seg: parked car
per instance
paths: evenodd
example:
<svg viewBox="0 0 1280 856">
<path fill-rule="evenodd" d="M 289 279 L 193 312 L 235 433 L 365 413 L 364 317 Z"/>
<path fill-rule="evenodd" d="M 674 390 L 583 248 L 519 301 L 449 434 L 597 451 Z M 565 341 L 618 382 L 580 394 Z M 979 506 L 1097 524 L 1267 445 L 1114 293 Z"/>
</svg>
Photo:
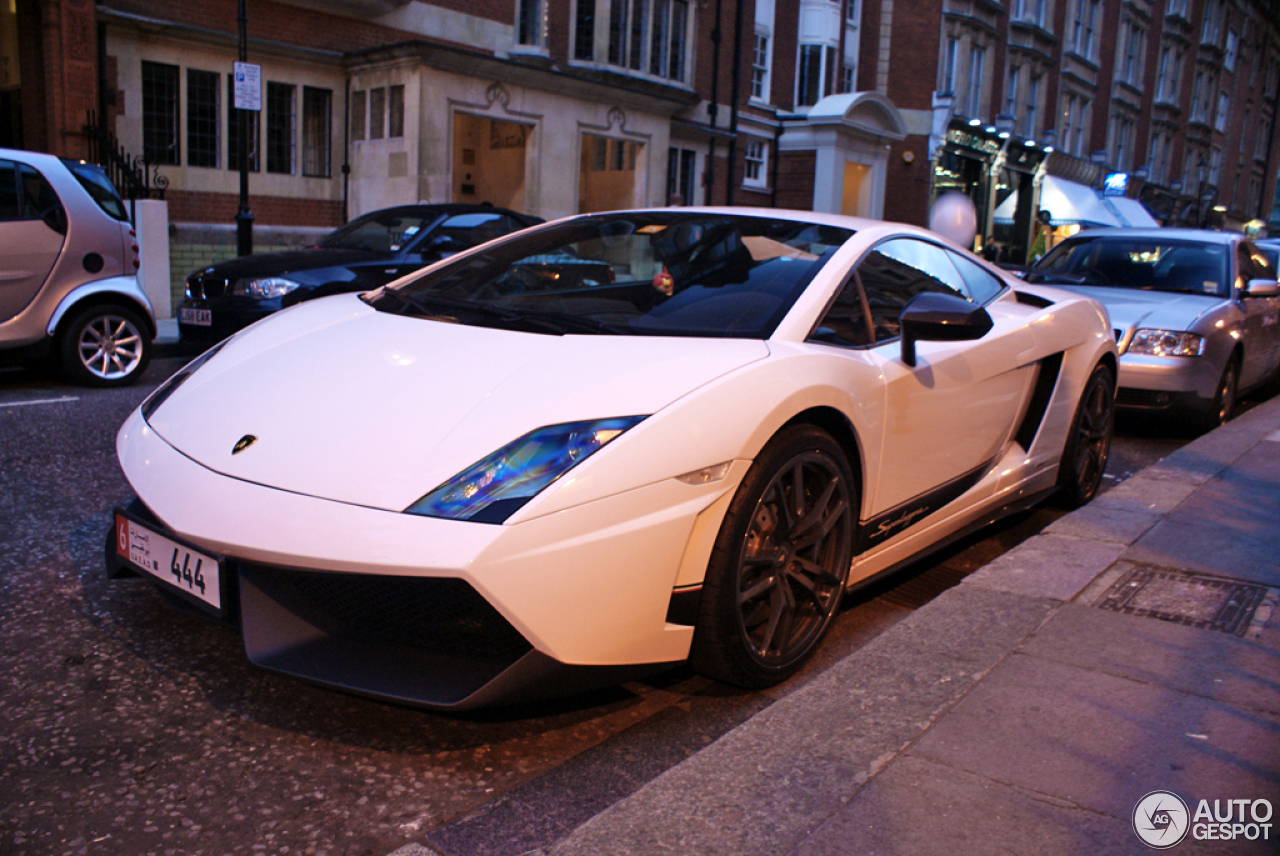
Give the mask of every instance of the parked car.
<svg viewBox="0 0 1280 856">
<path fill-rule="evenodd" d="M 364 214 L 325 237 L 315 248 L 250 256 L 227 260 L 187 275 L 185 297 L 178 307 L 180 339 L 185 343 L 207 346 L 282 308 L 310 299 L 341 293 L 367 291 L 462 250 L 543 221 L 538 218 L 487 205 L 445 204 L 399 206 Z"/>
<path fill-rule="evenodd" d="M 238 624 L 253 663 L 325 686 L 433 708 L 462 709 L 611 682 L 685 661 L 714 678 L 751 688 L 772 685 L 794 673 L 816 647 L 845 593 L 970 530 L 1055 493 L 1073 507 L 1098 491 L 1110 448 L 1117 353 L 1104 310 L 1091 299 L 1022 282 L 924 229 L 880 221 L 778 210 L 669 208 L 578 216 L 515 233 L 367 294 L 338 296 L 293 308 L 209 350 L 154 393 L 120 429 L 118 457 L 138 499 L 116 513 L 106 559 L 115 574 L 135 572 L 195 608 Z"/>
<path fill-rule="evenodd" d="M 1174 229 L 1107 229 L 1082 232 L 1058 245 L 1025 275 L 1027 281 L 1051 283 L 1102 302 L 1111 316 L 1121 356 L 1117 404 L 1124 408 L 1186 414 L 1200 430 L 1208 430 L 1229 420 L 1239 394 L 1263 385 L 1280 374 L 1280 300 L 1275 268 L 1264 252 L 1238 233 Z"/>
<path fill-rule="evenodd" d="M 7 361 L 56 361 L 74 381 L 90 386 L 116 386 L 135 382 L 149 363 L 156 326 L 152 308 L 138 281 L 139 250 L 126 208 L 105 172 L 93 164 L 27 151 L 0 149 L 0 356 Z"/>
</svg>

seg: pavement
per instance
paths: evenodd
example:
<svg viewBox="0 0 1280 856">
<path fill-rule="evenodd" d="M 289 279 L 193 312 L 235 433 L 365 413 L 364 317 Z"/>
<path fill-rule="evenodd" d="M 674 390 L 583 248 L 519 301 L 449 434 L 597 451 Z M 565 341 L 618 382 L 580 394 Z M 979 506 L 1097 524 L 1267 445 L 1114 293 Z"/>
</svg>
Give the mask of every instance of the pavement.
<svg viewBox="0 0 1280 856">
<path fill-rule="evenodd" d="M 152 340 L 154 358 L 162 358 L 197 355 L 181 346 L 177 318 L 157 318 L 157 334 Z"/>
<path fill-rule="evenodd" d="M 844 856 L 848 854 L 1131 854 L 1166 848 L 1177 854 L 1280 854 L 1280 610 L 1280 398 L 1273 398 L 1149 467 L 977 571 L 804 686 L 760 711 L 717 740 L 538 850 L 538 856 L 654 854 Z M 400 848 L 391 856 L 461 855 L 428 837 Z M 485 852 L 520 852 L 498 841 Z"/>
</svg>

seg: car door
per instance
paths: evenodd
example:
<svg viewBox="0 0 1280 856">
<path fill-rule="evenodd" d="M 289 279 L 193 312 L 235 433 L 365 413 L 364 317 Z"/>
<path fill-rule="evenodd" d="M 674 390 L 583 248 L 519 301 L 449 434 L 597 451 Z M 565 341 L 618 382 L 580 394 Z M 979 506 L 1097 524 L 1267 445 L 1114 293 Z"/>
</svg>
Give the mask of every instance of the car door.
<svg viewBox="0 0 1280 856">
<path fill-rule="evenodd" d="M 29 165 L 0 159 L 0 322 L 8 320 L 23 310 L 37 295 L 53 267 L 62 249 L 66 229 L 61 204 L 54 190 L 40 173 Z"/>
<path fill-rule="evenodd" d="M 854 269 L 864 294 L 872 332 L 871 354 L 879 361 L 886 389 L 886 412 L 879 472 L 868 530 L 869 546 L 891 537 L 956 498 L 975 483 L 1007 449 L 1034 373 L 1035 338 L 1020 322 L 1000 316 L 991 331 L 977 341 L 918 342 L 916 366 L 903 363 L 897 318 L 912 297 L 925 292 L 949 293 L 987 303 L 1003 286 L 993 275 L 985 274 L 989 286 L 977 295 L 966 277 L 982 282 L 980 265 L 962 259 L 976 269 L 961 275 L 948 250 L 924 240 L 903 237 L 880 243 Z"/>
<path fill-rule="evenodd" d="M 1246 315 L 1244 337 L 1245 362 L 1241 375 L 1241 387 L 1251 386 L 1272 374 L 1280 363 L 1280 297 L 1253 297 L 1244 293 L 1251 279 L 1275 279 L 1277 274 L 1267 257 L 1246 241 L 1239 241 L 1236 254 L 1237 277 L 1233 284 L 1234 293 Z"/>
</svg>

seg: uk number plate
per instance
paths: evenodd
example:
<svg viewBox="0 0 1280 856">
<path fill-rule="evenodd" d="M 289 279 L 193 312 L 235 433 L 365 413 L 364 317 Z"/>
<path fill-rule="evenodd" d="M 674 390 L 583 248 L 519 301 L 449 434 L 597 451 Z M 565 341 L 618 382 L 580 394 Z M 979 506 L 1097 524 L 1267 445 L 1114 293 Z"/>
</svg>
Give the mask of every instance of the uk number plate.
<svg viewBox="0 0 1280 856">
<path fill-rule="evenodd" d="M 212 326 L 212 314 L 210 309 L 198 309 L 186 307 L 179 308 L 179 321 L 186 324 L 201 326 Z"/>
<path fill-rule="evenodd" d="M 116 511 L 115 517 L 116 553 L 136 570 L 144 572 L 188 597 L 208 605 L 216 611 L 221 612 L 220 584 L 221 580 L 221 564 L 217 557 L 180 543 Z"/>
</svg>

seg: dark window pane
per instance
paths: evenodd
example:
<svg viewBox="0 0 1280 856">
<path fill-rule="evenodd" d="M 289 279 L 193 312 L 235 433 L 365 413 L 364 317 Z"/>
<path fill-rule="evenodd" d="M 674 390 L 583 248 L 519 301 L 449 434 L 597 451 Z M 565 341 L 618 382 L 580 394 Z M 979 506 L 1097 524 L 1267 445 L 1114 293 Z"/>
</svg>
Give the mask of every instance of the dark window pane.
<svg viewBox="0 0 1280 856">
<path fill-rule="evenodd" d="M 267 171 L 274 173 L 293 174 L 294 170 L 295 124 L 296 119 L 295 100 L 296 86 L 274 82 L 267 82 Z"/>
<path fill-rule="evenodd" d="M 400 138 L 404 136 L 404 95 L 405 87 L 401 85 L 393 85 L 389 89 L 388 124 L 389 122 L 388 138 Z"/>
<path fill-rule="evenodd" d="M 686 37 L 688 14 L 688 3 L 684 0 L 673 0 L 670 33 L 669 70 L 668 77 L 674 80 L 683 81 L 685 77 L 685 63 Z"/>
<path fill-rule="evenodd" d="M 632 0 L 633 4 L 630 39 L 629 67 L 635 70 L 640 70 L 644 46 L 644 36 L 647 26 L 648 0 Z"/>
<path fill-rule="evenodd" d="M 219 86 L 220 73 L 191 69 L 187 69 L 187 161 L 190 166 L 218 168 L 219 164 L 220 145 Z"/>
<path fill-rule="evenodd" d="M 370 89 L 369 96 L 369 136 L 371 140 L 384 138 L 385 132 L 386 94 L 386 88 Z"/>
<path fill-rule="evenodd" d="M 15 163 L 8 161 L 0 161 L 0 221 L 20 219 L 20 210 L 15 167 Z"/>
<path fill-rule="evenodd" d="M 366 91 L 358 90 L 351 93 L 350 114 L 350 136 L 352 141 L 362 141 L 366 139 Z"/>
<path fill-rule="evenodd" d="M 59 198 L 48 181 L 42 174 L 29 165 L 19 164 L 20 189 L 23 206 L 22 216 L 26 219 L 39 219 L 43 212 L 61 207 Z"/>
<path fill-rule="evenodd" d="M 248 171 L 259 171 L 259 113 L 255 111 L 245 111 L 233 107 L 229 110 L 228 123 L 229 169 L 237 171 L 241 168 L 240 141 L 241 128 L 243 123 L 247 140 L 248 155 L 247 164 Z M 228 86 L 228 104 L 234 106 L 234 78 L 230 74 L 227 78 Z"/>
<path fill-rule="evenodd" d="M 179 165 L 179 71 L 178 66 L 142 61 L 143 132 L 143 156 L 149 163 Z"/>
<path fill-rule="evenodd" d="M 574 59 L 592 61 L 594 57 L 595 0 L 578 0 L 575 28 Z"/>
<path fill-rule="evenodd" d="M 611 0 L 611 6 L 608 63 L 621 66 L 625 64 L 628 0 Z"/>
<path fill-rule="evenodd" d="M 303 175 L 315 177 L 331 177 L 331 158 L 330 151 L 332 94 L 330 90 L 308 87 L 303 88 Z"/>
<path fill-rule="evenodd" d="M 669 0 L 654 0 L 654 21 L 651 33 L 650 60 L 650 74 L 664 77 L 667 70 L 667 53 L 669 46 Z"/>
</svg>

